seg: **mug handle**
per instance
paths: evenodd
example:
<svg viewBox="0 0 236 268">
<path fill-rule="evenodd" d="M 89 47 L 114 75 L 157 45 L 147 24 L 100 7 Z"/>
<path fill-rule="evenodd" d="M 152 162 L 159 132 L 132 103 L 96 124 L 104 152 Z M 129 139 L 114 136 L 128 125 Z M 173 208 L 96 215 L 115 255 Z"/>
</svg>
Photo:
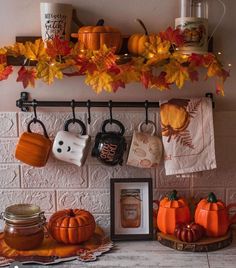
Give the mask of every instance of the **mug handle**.
<svg viewBox="0 0 236 268">
<path fill-rule="evenodd" d="M 76 123 L 79 124 L 81 128 L 80 135 L 86 135 L 86 127 L 85 125 L 81 120 L 77 119 L 71 119 L 67 120 L 64 126 L 64 131 L 68 131 L 66 132 L 70 131 L 68 129 L 70 124 L 72 123 L 72 124 Z"/>
<path fill-rule="evenodd" d="M 119 135 L 120 134 L 122 136 L 123 136 L 125 132 L 125 128 L 123 124 L 119 121 L 114 119 L 110 120 L 111 119 L 108 119 L 104 121 L 102 127 L 102 131 L 103 133 L 107 133 L 106 129 L 105 129 L 108 123 L 109 124 L 113 124 L 113 123 L 117 125 L 120 129 Z"/>
<path fill-rule="evenodd" d="M 33 133 L 32 132 L 30 128 L 31 124 L 34 123 L 34 124 L 39 123 L 43 129 L 44 135 L 45 137 L 49 139 L 49 137 L 47 133 L 46 128 L 42 121 L 39 120 L 35 118 L 33 119 L 28 123 L 27 130 L 29 133 Z"/>
<path fill-rule="evenodd" d="M 236 211 L 235 214 L 232 216 L 231 217 L 229 220 L 229 225 L 236 223 Z M 229 210 L 234 207 L 236 208 L 236 203 L 231 203 L 233 204 L 229 204 L 226 208 L 229 215 Z"/>
<path fill-rule="evenodd" d="M 148 124 L 151 124 L 153 128 L 152 133 L 151 131 L 151 136 L 153 136 L 156 132 L 156 125 L 153 121 L 149 120 L 148 119 Z M 145 120 L 144 122 L 141 122 L 138 126 L 138 131 L 140 132 L 144 132 L 142 128 L 144 124 L 146 124 Z"/>
</svg>

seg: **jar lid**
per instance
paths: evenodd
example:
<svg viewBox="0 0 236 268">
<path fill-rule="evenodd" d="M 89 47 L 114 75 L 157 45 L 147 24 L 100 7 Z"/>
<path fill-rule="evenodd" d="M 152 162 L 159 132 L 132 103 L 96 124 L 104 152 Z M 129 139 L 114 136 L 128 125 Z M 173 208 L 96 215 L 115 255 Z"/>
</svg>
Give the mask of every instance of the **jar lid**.
<svg viewBox="0 0 236 268">
<path fill-rule="evenodd" d="M 121 198 L 128 197 L 133 197 L 139 200 L 141 200 L 140 197 L 140 189 L 121 189 Z"/>
<path fill-rule="evenodd" d="M 35 205 L 29 204 L 16 204 L 6 208 L 4 214 L 3 212 L 3 216 L 4 220 L 14 223 L 18 223 L 28 221 L 26 222 L 31 222 L 36 220 L 40 220 L 43 219 L 42 215 L 44 214 L 43 213 L 39 207 Z"/>
</svg>

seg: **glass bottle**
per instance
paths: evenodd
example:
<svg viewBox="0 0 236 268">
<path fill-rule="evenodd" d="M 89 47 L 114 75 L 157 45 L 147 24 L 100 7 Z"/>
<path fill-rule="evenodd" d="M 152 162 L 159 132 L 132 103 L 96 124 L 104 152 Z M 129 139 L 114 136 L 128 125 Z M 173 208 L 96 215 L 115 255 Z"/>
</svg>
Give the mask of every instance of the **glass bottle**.
<svg viewBox="0 0 236 268">
<path fill-rule="evenodd" d="M 36 248 L 42 244 L 44 237 L 44 229 L 45 221 L 44 212 L 41 211 L 39 207 L 34 205 L 28 204 L 17 204 L 8 207 L 4 210 L 6 211 L 1 214 L 1 218 L 5 220 L 4 235 L 4 240 L 8 246 L 14 249 L 19 250 L 30 250 Z"/>
</svg>

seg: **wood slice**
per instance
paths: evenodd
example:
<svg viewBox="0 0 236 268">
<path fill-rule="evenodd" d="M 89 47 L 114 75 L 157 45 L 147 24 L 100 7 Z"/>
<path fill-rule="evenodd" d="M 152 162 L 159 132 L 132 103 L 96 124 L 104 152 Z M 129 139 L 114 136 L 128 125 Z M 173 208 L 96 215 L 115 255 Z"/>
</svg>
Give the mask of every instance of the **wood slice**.
<svg viewBox="0 0 236 268">
<path fill-rule="evenodd" d="M 231 231 L 227 231 L 229 232 L 224 236 L 215 238 L 205 237 L 196 242 L 192 243 L 189 243 L 178 240 L 174 235 L 164 234 L 160 232 L 157 233 L 157 240 L 163 245 L 180 251 L 199 252 L 206 252 L 218 250 L 223 248 L 226 247 L 232 243 L 233 236 Z"/>
</svg>

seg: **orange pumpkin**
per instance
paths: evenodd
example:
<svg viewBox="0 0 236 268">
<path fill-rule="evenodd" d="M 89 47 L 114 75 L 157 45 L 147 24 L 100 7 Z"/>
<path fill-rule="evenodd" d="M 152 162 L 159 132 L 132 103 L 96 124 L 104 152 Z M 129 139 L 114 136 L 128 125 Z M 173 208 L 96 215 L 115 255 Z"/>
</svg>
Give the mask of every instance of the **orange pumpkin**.
<svg viewBox="0 0 236 268">
<path fill-rule="evenodd" d="M 100 19 L 102 20 L 99 20 L 96 26 L 84 26 L 80 28 L 79 29 L 78 33 L 72 33 L 71 36 L 77 38 L 78 38 L 79 43 L 81 49 L 85 49 L 98 50 L 105 44 L 108 48 L 115 48 L 115 53 L 118 53 L 121 47 L 122 43 L 122 41 L 121 32 L 117 29 L 113 27 L 108 26 L 104 26 L 104 20 Z"/>
<path fill-rule="evenodd" d="M 182 241 L 190 243 L 198 240 L 203 236 L 205 232 L 204 228 L 200 225 L 194 222 L 189 224 L 184 223 L 180 223 L 176 225 L 175 231 L 174 233 L 177 238 Z"/>
<path fill-rule="evenodd" d="M 211 192 L 208 196 L 208 198 L 206 199 L 202 199 L 198 204 L 196 208 L 195 215 L 195 222 L 203 226 L 206 230 L 206 235 L 210 237 L 218 237 L 222 236 L 226 234 L 230 225 L 231 224 L 236 222 L 236 215 L 234 215 L 230 220 L 229 217 L 229 209 L 233 207 L 236 207 L 236 204 L 231 204 L 226 207 L 225 203 L 220 200 L 217 199 L 214 193 Z"/>
<path fill-rule="evenodd" d="M 95 221 L 93 215 L 89 212 L 85 210 L 79 209 L 67 209 L 58 211 L 53 214 L 49 220 L 48 228 L 50 233 L 55 240 L 67 244 L 76 244 L 81 243 L 88 240 L 93 236 L 96 226 Z"/>
<path fill-rule="evenodd" d="M 138 21 L 139 23 L 144 30 L 145 34 L 136 33 L 136 34 L 131 35 L 131 36 L 128 41 L 128 51 L 132 54 L 136 56 L 141 56 L 144 54 L 145 50 L 145 43 L 149 41 L 149 37 L 147 29 L 143 22 L 139 19 L 137 19 L 137 23 Z"/>
<path fill-rule="evenodd" d="M 21 136 L 16 147 L 15 154 L 15 158 L 29 165 L 36 167 L 41 167 L 45 166 L 49 156 L 52 145 L 52 143 L 48 137 L 44 124 L 39 120 L 31 120 L 28 125 L 28 132 L 24 132 Z M 42 135 L 38 133 L 32 133 L 30 129 L 30 126 L 33 122 L 41 124 L 42 127 L 44 131 L 44 135 Z"/>
<path fill-rule="evenodd" d="M 188 223 L 190 220 L 190 210 L 188 206 L 187 201 L 182 197 L 178 198 L 177 196 L 177 192 L 175 189 L 169 196 L 164 198 L 160 201 L 159 208 L 157 216 L 157 225 L 160 231 L 166 234 L 174 234 L 175 228 L 177 223 Z"/>
</svg>

